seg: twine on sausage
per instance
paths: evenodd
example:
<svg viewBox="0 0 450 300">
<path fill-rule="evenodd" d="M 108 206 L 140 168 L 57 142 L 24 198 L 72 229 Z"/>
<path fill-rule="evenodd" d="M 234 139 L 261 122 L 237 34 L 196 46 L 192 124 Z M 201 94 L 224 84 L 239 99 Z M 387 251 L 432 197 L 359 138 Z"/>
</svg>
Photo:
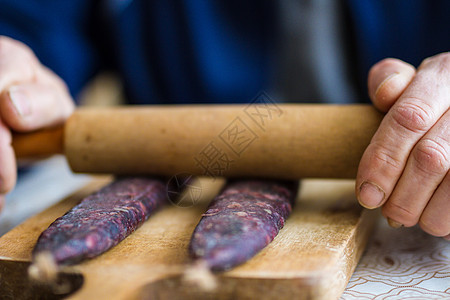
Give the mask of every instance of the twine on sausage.
<svg viewBox="0 0 450 300">
<path fill-rule="evenodd" d="M 45 285 L 51 288 L 52 291 L 56 294 L 65 294 L 71 290 L 71 286 L 69 282 L 60 280 L 59 275 L 62 270 L 56 263 L 51 253 L 47 251 L 39 253 L 34 257 L 33 262 L 28 269 L 28 276 L 32 282 L 36 284 Z M 70 268 L 64 268 L 64 272 L 70 272 Z"/>
<path fill-rule="evenodd" d="M 215 275 L 211 271 L 206 262 L 202 260 L 199 260 L 194 262 L 190 265 L 186 267 L 182 277 L 182 281 L 186 284 L 191 284 L 196 286 L 200 289 L 206 292 L 211 292 L 217 289 L 218 285 L 217 279 Z"/>
</svg>

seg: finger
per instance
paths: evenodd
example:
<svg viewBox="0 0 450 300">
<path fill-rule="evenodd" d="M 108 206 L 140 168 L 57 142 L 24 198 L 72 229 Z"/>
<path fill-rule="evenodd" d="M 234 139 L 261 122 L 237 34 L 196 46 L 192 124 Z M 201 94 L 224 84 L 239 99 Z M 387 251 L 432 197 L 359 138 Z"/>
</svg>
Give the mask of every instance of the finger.
<svg viewBox="0 0 450 300">
<path fill-rule="evenodd" d="M 3 208 L 5 203 L 5 196 L 0 194 L 0 213 Z"/>
<path fill-rule="evenodd" d="M 30 81 L 34 80 L 36 73 L 36 69 L 41 65 L 33 53 L 27 46 L 20 42 L 4 36 L 0 36 L 0 94 L 9 86 L 13 84 L 25 81 Z"/>
<path fill-rule="evenodd" d="M 425 209 L 420 219 L 420 225 L 423 230 L 428 233 L 435 236 L 446 237 L 446 236 L 450 237 L 450 203 L 449 199 L 450 191 L 450 174 L 448 171 L 445 177 L 441 184 L 432 197 Z"/>
<path fill-rule="evenodd" d="M 397 184 L 391 196 L 383 207 L 383 214 L 392 220 L 407 227 L 417 224 L 421 215 L 427 204 L 445 177 L 450 167 L 450 110 L 448 110 L 440 120 L 436 124 L 415 146 L 407 162 L 406 167 Z"/>
<path fill-rule="evenodd" d="M 387 112 L 390 108 L 405 90 L 415 76 L 416 72 L 415 68 L 411 65 L 400 60 L 391 58 L 387 58 L 374 65 L 369 72 L 368 79 L 368 87 L 369 95 L 376 108 L 383 112 Z"/>
<path fill-rule="evenodd" d="M 17 175 L 16 172 L 16 166 L 15 157 L 13 149 L 11 145 L 11 134 L 8 128 L 0 121 L 0 194 L 4 194 L 10 191 L 14 187 L 16 180 Z"/>
<path fill-rule="evenodd" d="M 0 110 L 1 116 L 5 123 L 15 130 L 20 131 L 27 131 L 36 129 L 61 123 L 71 114 L 74 108 L 73 102 L 67 90 L 62 88 L 57 88 L 53 85 L 37 83 L 26 83 L 18 85 L 14 85 L 8 88 L 7 92 L 0 97 Z"/>
<path fill-rule="evenodd" d="M 427 60 L 422 64 L 412 82 L 386 115 L 363 155 L 360 162 L 356 182 L 356 194 L 361 205 L 370 208 L 379 207 L 389 198 L 406 165 L 407 160 L 414 146 L 418 141 L 437 121 L 449 108 L 448 96 L 450 92 L 450 72 L 446 71 L 450 69 L 450 54 L 442 54 Z"/>
</svg>

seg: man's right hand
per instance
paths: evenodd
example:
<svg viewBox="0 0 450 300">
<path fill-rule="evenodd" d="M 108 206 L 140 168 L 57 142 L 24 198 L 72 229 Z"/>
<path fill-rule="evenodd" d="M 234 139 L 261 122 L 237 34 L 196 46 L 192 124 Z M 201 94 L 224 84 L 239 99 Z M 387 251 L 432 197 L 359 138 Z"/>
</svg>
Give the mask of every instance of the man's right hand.
<svg viewBox="0 0 450 300">
<path fill-rule="evenodd" d="M 0 36 L 0 209 L 4 201 L 4 195 L 10 191 L 16 183 L 17 171 L 14 152 L 11 146 L 11 130 L 23 132 L 35 130 L 64 122 L 74 110 L 74 103 L 64 82 L 55 74 L 40 63 L 30 48 L 20 42 L 4 36 Z"/>
</svg>

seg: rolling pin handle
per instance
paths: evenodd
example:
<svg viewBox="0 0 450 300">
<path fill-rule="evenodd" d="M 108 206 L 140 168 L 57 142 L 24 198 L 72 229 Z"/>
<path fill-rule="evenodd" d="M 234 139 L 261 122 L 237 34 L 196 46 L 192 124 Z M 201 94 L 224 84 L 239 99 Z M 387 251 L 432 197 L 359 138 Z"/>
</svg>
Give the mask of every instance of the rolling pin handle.
<svg viewBox="0 0 450 300">
<path fill-rule="evenodd" d="M 13 133 L 12 142 L 12 146 L 15 152 L 17 158 L 34 158 L 47 157 L 56 154 L 63 154 L 63 127 L 59 126 L 28 133 Z"/>
</svg>

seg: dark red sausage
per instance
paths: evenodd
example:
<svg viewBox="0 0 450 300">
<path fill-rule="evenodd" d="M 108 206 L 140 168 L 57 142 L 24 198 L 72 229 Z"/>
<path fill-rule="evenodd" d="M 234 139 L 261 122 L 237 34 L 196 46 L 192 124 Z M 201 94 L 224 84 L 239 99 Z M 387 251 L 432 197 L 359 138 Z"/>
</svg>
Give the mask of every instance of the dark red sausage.
<svg viewBox="0 0 450 300">
<path fill-rule="evenodd" d="M 79 204 L 64 215 L 56 220 L 41 234 L 33 251 L 33 256 L 44 251 L 50 253 L 56 264 L 61 265 L 75 264 L 87 258 L 95 257 L 116 245 L 135 230 L 154 212 L 163 205 L 167 203 L 165 181 L 148 178 L 124 178 L 115 181 L 97 192 L 87 197 Z"/>
<path fill-rule="evenodd" d="M 189 247 L 190 254 L 195 259 L 203 261 L 212 271 L 223 271 L 245 262 L 270 243 L 278 233 L 291 211 L 298 187 L 297 183 L 265 180 L 248 180 L 246 181 L 236 181 L 228 184 L 221 193 L 213 201 L 195 229 Z"/>
</svg>

